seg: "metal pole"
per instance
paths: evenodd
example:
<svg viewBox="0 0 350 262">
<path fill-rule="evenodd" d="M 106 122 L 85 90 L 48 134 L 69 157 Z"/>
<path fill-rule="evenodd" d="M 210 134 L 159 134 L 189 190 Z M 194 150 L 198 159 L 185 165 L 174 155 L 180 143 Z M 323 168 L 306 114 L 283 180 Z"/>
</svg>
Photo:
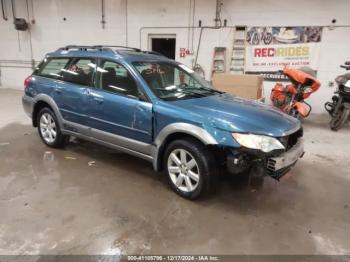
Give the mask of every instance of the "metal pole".
<svg viewBox="0 0 350 262">
<path fill-rule="evenodd" d="M 102 21 L 101 19 L 102 28 L 105 29 L 105 22 L 106 24 L 105 17 L 105 0 L 101 0 L 102 15 Z"/>
<path fill-rule="evenodd" d="M 2 15 L 4 20 L 7 21 L 8 19 L 6 15 L 6 6 L 4 0 L 1 0 Z"/>
<path fill-rule="evenodd" d="M 125 43 L 127 47 L 128 45 L 128 0 L 125 0 L 125 32 L 126 36 Z"/>
</svg>

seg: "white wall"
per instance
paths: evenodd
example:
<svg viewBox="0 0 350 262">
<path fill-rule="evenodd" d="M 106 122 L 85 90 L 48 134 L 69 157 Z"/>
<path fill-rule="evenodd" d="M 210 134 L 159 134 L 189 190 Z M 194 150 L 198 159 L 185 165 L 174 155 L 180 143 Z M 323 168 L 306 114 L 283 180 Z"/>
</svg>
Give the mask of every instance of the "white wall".
<svg viewBox="0 0 350 262">
<path fill-rule="evenodd" d="M 256 0 L 252 1 L 240 0 L 224 0 L 224 16 L 228 18 L 230 24 L 269 26 L 278 26 L 283 25 L 288 26 L 319 26 L 330 25 L 332 19 L 337 19 L 337 25 L 345 25 L 350 26 L 350 1 L 346 0 L 326 1 L 328 0 L 311 0 L 307 1 L 299 0 L 290 1 L 264 0 Z M 322 84 L 321 88 L 310 97 L 309 101 L 313 107 L 313 113 L 321 113 L 325 112 L 323 104 L 330 99 L 335 87 L 329 87 L 328 84 L 333 81 L 336 76 L 344 73 L 344 69 L 340 69 L 339 65 L 350 59 L 350 27 L 344 27 L 331 30 L 324 28 L 322 37 L 320 57 L 319 58 L 318 78 Z M 265 82 L 265 95 L 269 101 L 270 90 L 275 83 L 271 82 Z"/>
<path fill-rule="evenodd" d="M 126 0 L 106 0 L 106 27 L 102 30 L 101 19 L 101 0 L 33 0 L 35 24 L 31 25 L 32 51 L 34 60 L 41 60 L 44 54 L 67 44 L 103 44 L 126 45 Z M 244 25 L 273 26 L 288 25 L 292 26 L 303 25 L 329 25 L 333 18 L 337 19 L 337 25 L 350 25 L 350 1 L 346 0 L 331 1 L 327 0 L 294 0 L 293 2 L 280 0 L 223 0 L 222 19 L 228 19 L 228 25 Z M 140 42 L 140 27 L 171 27 L 188 26 L 191 18 L 189 14 L 190 0 L 127 0 L 127 9 L 128 45 L 148 49 L 148 34 L 176 34 L 176 60 L 191 65 L 196 55 L 179 58 L 179 48 L 188 47 L 188 28 L 143 29 Z M 310 101 L 316 113 L 324 112 L 323 103 L 330 98 L 334 88 L 328 87 L 328 83 L 334 79 L 336 75 L 343 73 L 339 66 L 343 62 L 350 59 L 350 26 L 331 30 L 324 28 L 319 61 L 319 70 L 318 77 L 322 83 L 321 89 L 311 97 Z M 0 18 L 0 60 L 24 60 L 29 61 L 31 57 L 29 32 L 19 32 L 13 29 L 10 0 L 5 0 L 9 18 L 7 22 Z M 230 51 L 232 47 L 232 28 L 226 28 L 217 30 L 209 29 L 204 30 L 200 50 L 198 56 L 198 63 L 205 69 L 207 78 L 210 74 L 213 50 L 215 46 L 226 46 Z M 31 73 L 31 69 L 19 68 L 7 68 L 1 67 L 0 87 L 22 88 L 23 79 Z M 202 26 L 214 26 L 216 0 L 196 0 L 195 19 L 195 25 L 202 19 Z M 17 16 L 31 20 L 33 13 L 29 0 L 29 18 L 27 14 L 26 0 L 15 0 Z M 200 29 L 194 29 L 194 52 L 197 48 Z M 265 94 L 269 97 L 270 89 L 273 83 L 265 82 Z"/>
</svg>

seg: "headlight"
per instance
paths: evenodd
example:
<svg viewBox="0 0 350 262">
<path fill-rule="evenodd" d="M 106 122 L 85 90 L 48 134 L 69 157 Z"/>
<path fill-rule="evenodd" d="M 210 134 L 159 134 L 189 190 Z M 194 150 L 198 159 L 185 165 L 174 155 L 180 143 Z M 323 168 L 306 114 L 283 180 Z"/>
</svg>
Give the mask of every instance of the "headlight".
<svg viewBox="0 0 350 262">
<path fill-rule="evenodd" d="M 250 134 L 232 133 L 233 138 L 241 145 L 248 148 L 260 150 L 267 153 L 273 150 L 280 149 L 285 149 L 285 148 L 279 140 L 275 138 L 267 136 Z"/>
</svg>

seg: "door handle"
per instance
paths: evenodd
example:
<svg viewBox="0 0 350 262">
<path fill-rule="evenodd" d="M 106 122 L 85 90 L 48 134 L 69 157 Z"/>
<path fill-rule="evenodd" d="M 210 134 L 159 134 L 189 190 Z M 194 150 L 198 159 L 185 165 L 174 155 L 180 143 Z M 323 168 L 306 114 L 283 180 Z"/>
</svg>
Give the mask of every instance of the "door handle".
<svg viewBox="0 0 350 262">
<path fill-rule="evenodd" d="M 82 92 L 86 95 L 90 95 L 91 93 L 89 89 L 86 89 Z"/>
<path fill-rule="evenodd" d="M 104 99 L 99 97 L 93 96 L 93 100 L 98 104 L 102 104 L 104 100 Z"/>
</svg>

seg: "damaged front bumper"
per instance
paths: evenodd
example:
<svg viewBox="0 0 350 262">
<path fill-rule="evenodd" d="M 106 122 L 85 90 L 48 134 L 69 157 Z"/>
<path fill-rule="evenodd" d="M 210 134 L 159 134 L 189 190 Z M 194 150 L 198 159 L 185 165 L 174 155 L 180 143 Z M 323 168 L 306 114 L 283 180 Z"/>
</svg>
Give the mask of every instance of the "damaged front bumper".
<svg viewBox="0 0 350 262">
<path fill-rule="evenodd" d="M 303 157 L 304 153 L 304 144 L 303 139 L 300 138 L 296 144 L 290 149 L 284 153 L 279 156 L 275 157 L 268 158 L 267 161 L 267 174 L 274 178 L 278 180 L 288 172 L 295 164 L 298 160 L 298 159 Z"/>
<path fill-rule="evenodd" d="M 295 165 L 299 158 L 303 157 L 304 153 L 304 143 L 302 138 L 299 138 L 295 145 L 285 152 L 281 153 L 277 155 L 270 155 L 245 150 L 240 152 L 235 151 L 228 155 L 226 161 L 226 167 L 229 173 L 235 174 L 240 173 L 252 168 L 255 164 L 260 166 L 259 170 L 263 170 L 263 174 L 256 174 L 259 175 L 266 175 L 270 176 L 275 179 L 279 180 L 283 176 L 289 172 L 291 168 Z"/>
</svg>

